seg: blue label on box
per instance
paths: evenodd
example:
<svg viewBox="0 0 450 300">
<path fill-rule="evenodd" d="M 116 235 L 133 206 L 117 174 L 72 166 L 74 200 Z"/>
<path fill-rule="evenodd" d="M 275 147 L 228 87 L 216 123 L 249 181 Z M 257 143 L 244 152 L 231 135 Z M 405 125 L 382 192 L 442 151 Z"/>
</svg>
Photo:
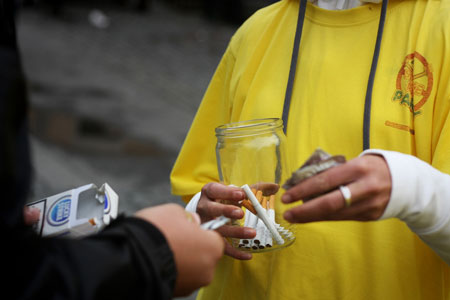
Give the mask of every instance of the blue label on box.
<svg viewBox="0 0 450 300">
<path fill-rule="evenodd" d="M 110 209 L 110 206 L 107 195 L 106 196 L 106 192 L 104 197 L 105 197 L 104 209 L 104 213 L 109 213 Z"/>
<path fill-rule="evenodd" d="M 54 203 L 50 209 L 47 218 L 48 223 L 54 226 L 60 226 L 68 222 L 70 214 L 71 200 L 71 199 L 66 196 L 64 197 Z"/>
</svg>

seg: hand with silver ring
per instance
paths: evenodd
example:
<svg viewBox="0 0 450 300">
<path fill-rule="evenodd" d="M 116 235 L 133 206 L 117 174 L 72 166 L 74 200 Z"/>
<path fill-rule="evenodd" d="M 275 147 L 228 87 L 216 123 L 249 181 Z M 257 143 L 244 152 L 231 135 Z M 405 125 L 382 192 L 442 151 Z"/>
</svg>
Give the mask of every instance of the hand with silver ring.
<svg viewBox="0 0 450 300">
<path fill-rule="evenodd" d="M 392 184 L 389 169 L 383 157 L 371 154 L 355 158 L 341 165 L 333 167 L 310 178 L 289 189 L 282 197 L 282 203 L 289 203 L 299 202 L 299 205 L 288 210 L 284 213 L 284 218 L 288 221 L 294 223 L 302 223 L 331 220 L 347 220 L 370 221 L 379 219 L 385 210 L 390 198 Z"/>
</svg>

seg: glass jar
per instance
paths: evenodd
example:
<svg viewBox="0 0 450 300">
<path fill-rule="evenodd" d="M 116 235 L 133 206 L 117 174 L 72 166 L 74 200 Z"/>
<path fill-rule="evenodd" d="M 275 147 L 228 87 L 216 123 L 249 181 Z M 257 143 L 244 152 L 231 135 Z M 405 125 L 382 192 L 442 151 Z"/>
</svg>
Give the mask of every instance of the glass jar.
<svg viewBox="0 0 450 300">
<path fill-rule="evenodd" d="M 282 216 L 285 209 L 280 200 L 283 191 L 280 187 L 291 174 L 287 157 L 286 138 L 283 132 L 283 124 L 281 119 L 274 118 L 258 119 L 221 125 L 215 129 L 217 139 L 216 152 L 218 171 L 221 182 L 226 185 L 242 186 L 247 185 L 252 189 L 252 195 L 247 194 L 249 199 L 242 202 L 242 207 L 245 212 L 245 218 L 238 220 L 234 220 L 234 225 L 256 228 L 257 236 L 251 240 L 245 240 L 232 238 L 228 239 L 232 246 L 244 251 L 257 252 L 269 251 L 282 248 L 292 244 L 295 239 L 292 225 L 285 221 Z M 255 201 L 261 206 L 257 209 Z"/>
</svg>

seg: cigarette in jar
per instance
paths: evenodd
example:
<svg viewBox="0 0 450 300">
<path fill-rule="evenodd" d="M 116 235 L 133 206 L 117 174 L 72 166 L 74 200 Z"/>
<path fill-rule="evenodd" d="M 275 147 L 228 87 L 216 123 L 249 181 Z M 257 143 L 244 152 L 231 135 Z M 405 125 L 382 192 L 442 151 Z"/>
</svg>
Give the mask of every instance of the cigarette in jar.
<svg viewBox="0 0 450 300">
<path fill-rule="evenodd" d="M 264 229 L 264 224 L 261 219 L 258 219 L 256 227 L 256 233 L 257 233 L 254 239 L 253 240 L 253 244 L 252 249 L 264 248 Z M 255 196 L 257 200 L 260 204 L 262 204 L 263 196 L 262 190 L 258 190 L 252 189 L 252 192 Z"/>
<path fill-rule="evenodd" d="M 262 204 L 263 194 L 261 190 L 257 190 L 255 194 L 254 192 L 254 194 L 259 203 Z"/>
<path fill-rule="evenodd" d="M 263 249 L 265 246 L 265 240 L 264 238 L 266 227 L 261 219 L 258 219 L 256 230 L 257 233 L 253 241 L 253 245 L 252 248 L 255 249 Z"/>
<path fill-rule="evenodd" d="M 256 215 L 257 214 L 256 211 L 251 203 L 248 199 L 246 199 L 242 201 L 241 204 L 243 206 L 248 210 L 252 212 L 252 213 Z"/>
<path fill-rule="evenodd" d="M 272 247 L 272 237 L 268 228 L 266 226 L 264 229 L 264 243 L 265 247 Z M 262 205 L 264 209 L 268 212 L 269 200 L 269 198 L 267 197 L 263 197 L 263 201 Z M 273 221 L 275 224 L 275 220 L 274 219 L 270 221 Z"/>
<path fill-rule="evenodd" d="M 262 229 L 262 233 L 261 244 L 265 246 L 266 246 L 267 243 L 266 242 L 268 236 L 270 236 L 270 233 L 265 225 L 264 225 Z M 266 213 L 267 215 L 267 204 L 268 198 L 264 196 L 262 198 L 261 205 Z"/>
<path fill-rule="evenodd" d="M 253 205 L 257 213 L 257 216 L 262 220 L 269 230 L 271 234 L 277 243 L 277 244 L 281 245 L 285 243 L 283 239 L 280 235 L 275 227 L 275 223 L 270 220 L 269 219 L 266 213 L 263 209 L 261 205 L 258 201 L 255 196 L 252 192 L 250 188 L 246 183 L 242 188 Z"/>
<path fill-rule="evenodd" d="M 259 219 L 256 215 L 251 212 L 252 211 L 246 210 L 249 212 L 248 221 L 247 227 L 248 227 L 252 228 L 256 230 L 257 228 L 258 219 Z M 252 247 L 254 243 L 254 239 L 250 239 L 252 240 L 248 240 L 248 242 L 245 247 L 247 248 L 251 248 Z"/>
<path fill-rule="evenodd" d="M 274 210 L 275 208 L 275 195 L 271 195 L 269 198 L 269 209 L 270 209 Z"/>
<path fill-rule="evenodd" d="M 249 219 L 251 213 L 250 210 L 247 209 L 244 218 L 244 227 L 248 227 Z M 247 244 L 249 244 L 249 240 L 247 239 L 240 239 L 239 243 L 239 247 L 246 247 Z"/>
</svg>

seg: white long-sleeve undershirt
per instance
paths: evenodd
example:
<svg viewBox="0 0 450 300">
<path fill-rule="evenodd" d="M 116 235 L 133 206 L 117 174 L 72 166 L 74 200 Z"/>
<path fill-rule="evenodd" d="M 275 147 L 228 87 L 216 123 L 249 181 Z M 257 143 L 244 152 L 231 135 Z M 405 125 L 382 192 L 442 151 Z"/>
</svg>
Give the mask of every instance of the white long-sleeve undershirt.
<svg viewBox="0 0 450 300">
<path fill-rule="evenodd" d="M 446 263 L 450 265 L 450 175 L 441 172 L 430 165 L 413 156 L 391 151 L 373 149 L 364 151 L 361 155 L 374 154 L 383 156 L 387 163 L 390 171 L 392 182 L 392 187 L 390 200 L 386 209 L 380 220 L 391 218 L 397 218 L 405 222 L 411 230 L 415 233 L 443 259 Z"/>
</svg>

